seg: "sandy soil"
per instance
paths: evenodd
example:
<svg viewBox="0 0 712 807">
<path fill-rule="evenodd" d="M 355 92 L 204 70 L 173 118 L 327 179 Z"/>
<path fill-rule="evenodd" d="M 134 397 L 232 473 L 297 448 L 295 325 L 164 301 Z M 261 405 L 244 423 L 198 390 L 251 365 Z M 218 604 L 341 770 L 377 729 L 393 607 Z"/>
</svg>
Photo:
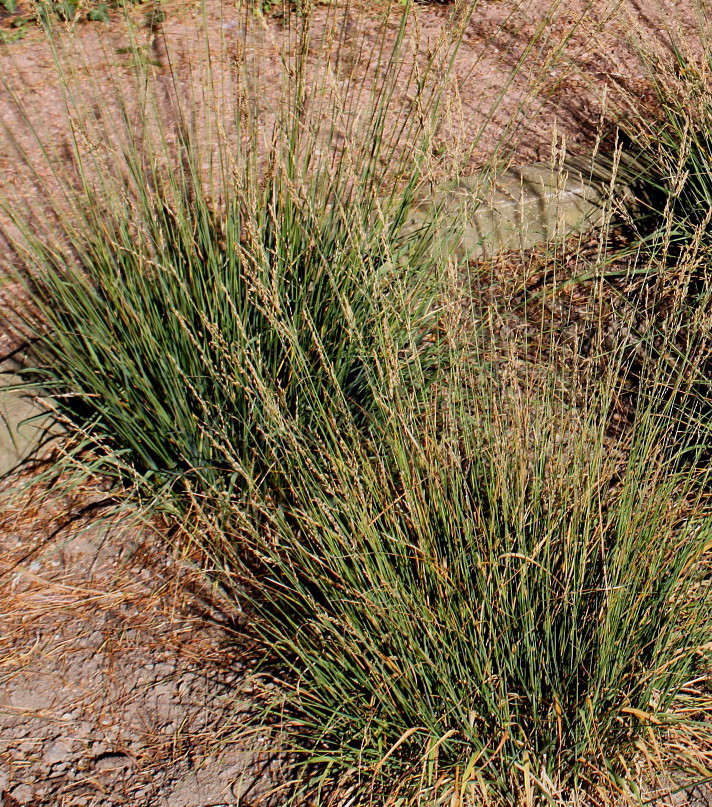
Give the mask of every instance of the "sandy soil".
<svg viewBox="0 0 712 807">
<path fill-rule="evenodd" d="M 473 162 L 485 161 L 501 138 L 502 131 L 512 124 L 524 99 L 533 94 L 537 119 L 527 116 L 526 135 L 516 151 L 519 160 L 548 159 L 554 136 L 564 138 L 572 145 L 589 145 L 603 107 L 602 90 L 622 85 L 632 91 L 644 92 L 647 86 L 631 41 L 638 34 L 666 48 L 665 25 L 673 26 L 687 43 L 695 40 L 697 17 L 693 0 L 649 0 L 571 0 L 552 5 L 550 0 L 481 0 L 465 32 L 453 71 L 464 130 L 467 142 L 483 128 L 484 119 L 491 117 L 473 155 Z M 42 137 L 61 134 L 66 119 L 50 54 L 40 31 L 34 29 L 24 40 L 0 52 L 0 71 L 16 87 L 22 102 L 42 119 Z M 259 90 L 266 108 L 274 105 L 279 97 L 280 83 L 269 80 L 279 72 L 271 42 L 282 48 L 281 20 L 268 17 L 245 33 L 243 13 L 219 0 L 207 0 L 206 23 L 212 41 L 222 38 L 229 54 L 241 40 L 259 61 L 263 75 Z M 158 31 L 144 33 L 155 60 L 183 75 L 200 42 L 201 14 L 196 4 L 179 4 L 172 0 L 166 2 L 167 18 Z M 353 4 L 348 14 L 348 33 L 341 47 L 342 69 L 357 74 L 367 55 L 376 48 L 380 31 L 379 4 Z M 133 54 L 117 54 L 115 49 L 129 44 L 120 28 L 84 25 L 74 31 L 80 46 L 94 62 L 93 78 L 126 65 Z M 449 12 L 447 6 L 423 6 L 418 9 L 419 28 L 412 33 L 421 54 L 435 43 Z M 315 9 L 315 32 L 324 29 L 333 12 L 325 5 Z M 2 120 L 18 125 L 8 103 L 1 106 Z M 95 64 L 107 43 L 104 65 Z M 512 76 L 523 56 L 526 63 Z"/>
<path fill-rule="evenodd" d="M 102 494 L 82 489 L 71 499 L 47 501 L 21 496 L 0 517 L 0 789 L 6 807 L 19 804 L 110 807 L 226 805 L 256 803 L 270 780 L 257 739 L 248 747 L 221 743 L 240 724 L 249 698 L 250 662 L 230 631 L 234 618 L 185 564 L 169 555 L 158 539 L 133 525 L 97 522 L 91 511 L 73 518 Z M 664 25 L 676 21 L 692 42 L 696 20 L 693 0 L 644 3 L 640 0 L 569 0 L 550 12 L 550 0 L 482 0 L 467 28 L 454 70 L 445 140 L 471 148 L 470 168 L 484 163 L 508 127 L 515 133 L 517 161 L 545 160 L 562 139 L 570 149 L 586 150 L 595 141 L 599 119 L 606 114 L 606 92 L 649 93 L 649 83 L 634 54 L 628 35 L 637 29 L 664 48 Z M 46 139 L 61 149 L 69 134 L 52 55 L 39 31 L 30 31 L 26 38 L 0 51 L 0 70 Z M 173 68 L 187 87 L 201 80 L 188 74 L 198 46 L 201 14 L 196 4 L 168 1 L 162 31 L 143 31 L 145 50 L 164 73 Z M 79 48 L 93 61 L 93 81 L 108 81 L 127 69 L 132 55 L 116 53 L 128 43 L 119 29 L 85 25 L 75 30 Z M 268 18 L 244 44 L 261 64 L 264 108 L 275 104 L 280 90 L 273 41 L 280 42 L 280 19 Z M 352 6 L 344 57 L 345 69 L 358 73 L 363 56 L 377 40 L 378 8 Z M 233 7 L 206 0 L 209 36 L 224 39 L 228 54 L 241 40 L 241 16 Z M 6 143 L 0 147 L 0 188 L 32 201 L 39 192 Z M 0 120 L 32 156 L 38 151 L 11 96 L 0 97 Z M 436 40 L 448 10 L 438 5 L 419 8 L 418 52 Z M 0 313 L 0 353 L 12 347 Z M 5 304 L 18 302 L 16 288 L 0 285 Z M 542 33 L 531 51 L 526 48 L 538 29 Z M 316 18 L 326 19 L 327 9 L 319 6 Z M 524 66 L 512 76 L 525 53 Z"/>
</svg>

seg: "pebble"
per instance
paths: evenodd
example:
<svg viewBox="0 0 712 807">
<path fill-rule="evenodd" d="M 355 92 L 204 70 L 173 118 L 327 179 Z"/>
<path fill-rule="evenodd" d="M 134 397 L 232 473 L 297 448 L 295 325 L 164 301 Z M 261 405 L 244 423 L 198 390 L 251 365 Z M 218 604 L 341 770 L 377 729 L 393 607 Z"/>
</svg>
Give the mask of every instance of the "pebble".
<svg viewBox="0 0 712 807">
<path fill-rule="evenodd" d="M 70 767 L 70 762 L 66 760 L 55 763 L 51 766 L 49 774 L 50 777 L 55 777 L 63 775 L 67 772 Z"/>
<path fill-rule="evenodd" d="M 112 772 L 126 769 L 132 766 L 135 761 L 127 755 L 120 752 L 107 752 L 94 760 L 94 770 L 100 773 Z"/>
<path fill-rule="evenodd" d="M 105 742 L 101 740 L 96 740 L 89 743 L 89 748 L 92 754 L 95 758 L 100 756 L 104 754 L 109 750 Z"/>
<path fill-rule="evenodd" d="M 73 743 L 66 740 L 58 739 L 51 742 L 46 745 L 43 754 L 43 760 L 46 765 L 53 766 L 57 763 L 61 763 L 66 762 L 71 755 L 72 747 Z"/>
<path fill-rule="evenodd" d="M 22 805 L 30 803 L 34 797 L 34 790 L 30 785 L 24 784 L 19 784 L 10 791 L 10 797 Z"/>
</svg>

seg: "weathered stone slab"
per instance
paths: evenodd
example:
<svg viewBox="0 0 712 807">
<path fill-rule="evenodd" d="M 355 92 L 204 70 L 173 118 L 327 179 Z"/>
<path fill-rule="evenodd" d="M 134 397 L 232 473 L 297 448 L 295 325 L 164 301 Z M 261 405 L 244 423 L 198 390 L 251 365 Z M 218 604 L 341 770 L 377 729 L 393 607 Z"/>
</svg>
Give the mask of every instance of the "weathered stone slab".
<svg viewBox="0 0 712 807">
<path fill-rule="evenodd" d="M 438 243 L 446 254 L 450 251 L 459 258 L 474 259 L 491 256 L 503 252 L 528 249 L 542 242 L 555 243 L 573 234 L 585 232 L 604 223 L 610 192 L 610 173 L 600 164 L 587 169 L 584 161 L 579 166 L 555 167 L 548 163 L 537 163 L 508 169 L 492 178 L 482 175 L 465 178 L 443 185 L 431 196 L 422 200 L 410 222 L 411 227 L 422 226 L 432 217 L 445 236 Z M 624 185 L 618 185 L 615 192 L 623 198 L 628 192 Z"/>
<path fill-rule="evenodd" d="M 10 471 L 31 453 L 41 438 L 42 431 L 47 423 L 47 417 L 41 417 L 41 411 L 29 400 L 19 392 L 8 391 L 5 387 L 19 383 L 19 379 L 11 375 L 0 375 L 0 476 Z"/>
</svg>

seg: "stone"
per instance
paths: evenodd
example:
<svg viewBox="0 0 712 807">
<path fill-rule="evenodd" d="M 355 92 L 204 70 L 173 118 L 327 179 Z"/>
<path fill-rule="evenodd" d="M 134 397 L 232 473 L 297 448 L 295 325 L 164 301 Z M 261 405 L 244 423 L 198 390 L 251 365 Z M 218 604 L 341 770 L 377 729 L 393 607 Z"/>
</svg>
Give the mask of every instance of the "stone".
<svg viewBox="0 0 712 807">
<path fill-rule="evenodd" d="M 623 182 L 613 182 L 612 168 L 600 160 L 569 161 L 564 167 L 539 162 L 510 168 L 491 177 L 485 172 L 442 185 L 415 207 L 408 229 L 412 231 L 431 222 L 436 229 L 433 249 L 467 260 L 487 257 L 504 252 L 528 249 L 540 243 L 555 243 L 573 234 L 585 232 L 605 222 L 612 187 L 616 198 L 631 201 L 631 192 Z M 444 229 L 443 238 L 437 234 Z"/>
<path fill-rule="evenodd" d="M 55 766 L 62 763 L 67 763 L 71 757 L 72 746 L 72 742 L 64 739 L 56 739 L 45 746 L 42 757 L 45 765 L 50 766 Z"/>
<path fill-rule="evenodd" d="M 6 387 L 21 382 L 17 376 L 8 376 L 0 375 L 0 476 L 10 471 L 29 455 L 36 445 L 44 428 L 49 422 L 48 416 L 44 416 L 38 407 L 19 392 L 6 391 Z"/>
<path fill-rule="evenodd" d="M 29 785 L 24 783 L 16 786 L 10 791 L 10 797 L 21 805 L 30 804 L 34 797 L 34 789 Z"/>
<path fill-rule="evenodd" d="M 17 687 L 9 692 L 7 696 L 7 702 L 16 709 L 20 709 L 30 712 L 38 712 L 51 708 L 56 698 L 56 694 L 49 689 L 28 689 Z M 35 743 L 27 740 L 27 745 L 34 749 Z"/>
<path fill-rule="evenodd" d="M 101 755 L 95 759 L 93 764 L 94 770 L 98 773 L 110 773 L 120 771 L 129 768 L 134 764 L 134 760 L 129 756 L 120 752 L 108 752 Z"/>
</svg>

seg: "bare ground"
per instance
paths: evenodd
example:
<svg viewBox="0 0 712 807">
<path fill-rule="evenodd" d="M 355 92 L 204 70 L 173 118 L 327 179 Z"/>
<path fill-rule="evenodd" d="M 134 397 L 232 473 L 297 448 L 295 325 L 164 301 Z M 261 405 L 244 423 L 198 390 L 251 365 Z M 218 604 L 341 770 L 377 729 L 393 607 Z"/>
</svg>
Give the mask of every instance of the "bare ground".
<svg viewBox="0 0 712 807">
<path fill-rule="evenodd" d="M 252 737 L 249 751 L 232 740 L 248 712 L 252 661 L 235 640 L 234 626 L 240 614 L 228 612 L 201 577 L 182 560 L 171 556 L 153 533 L 124 517 L 121 524 L 100 517 L 102 492 L 85 488 L 72 497 L 39 496 L 37 486 L 31 494 L 4 498 L 5 510 L 0 523 L 0 791 L 7 793 L 5 804 L 95 806 L 156 804 L 177 807 L 212 804 L 249 804 L 268 789 L 276 764 L 275 756 L 259 752 L 266 738 Z"/>
</svg>

